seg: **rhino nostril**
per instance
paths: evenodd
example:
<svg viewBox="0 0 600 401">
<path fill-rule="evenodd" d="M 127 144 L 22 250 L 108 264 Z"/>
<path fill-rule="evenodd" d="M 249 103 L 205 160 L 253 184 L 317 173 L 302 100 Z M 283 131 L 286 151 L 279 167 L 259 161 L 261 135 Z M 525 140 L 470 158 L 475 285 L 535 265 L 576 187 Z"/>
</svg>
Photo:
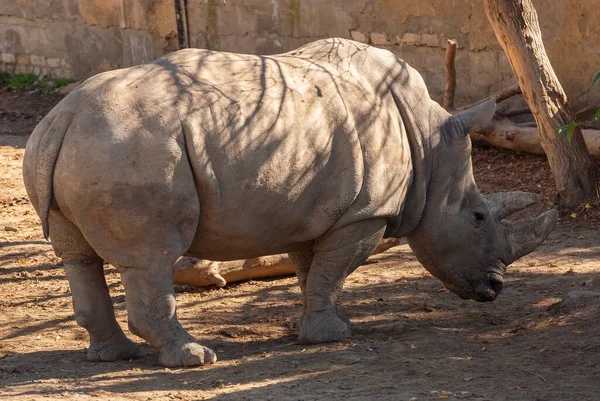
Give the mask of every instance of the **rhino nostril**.
<svg viewBox="0 0 600 401">
<path fill-rule="evenodd" d="M 503 279 L 500 277 L 491 276 L 490 281 L 490 287 L 493 292 L 497 295 L 500 293 L 503 287 Z"/>
</svg>

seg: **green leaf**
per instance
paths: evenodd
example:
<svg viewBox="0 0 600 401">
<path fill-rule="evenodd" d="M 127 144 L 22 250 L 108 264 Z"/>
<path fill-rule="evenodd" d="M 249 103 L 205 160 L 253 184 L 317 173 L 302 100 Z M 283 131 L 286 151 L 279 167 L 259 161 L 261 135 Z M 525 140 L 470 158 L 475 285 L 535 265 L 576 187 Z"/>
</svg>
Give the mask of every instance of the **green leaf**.
<svg viewBox="0 0 600 401">
<path fill-rule="evenodd" d="M 598 72 L 594 77 L 592 81 L 591 85 L 594 85 L 596 81 L 600 80 L 600 72 Z"/>
<path fill-rule="evenodd" d="M 597 121 L 600 120 L 600 107 L 596 112 L 594 116 L 593 121 Z"/>
<path fill-rule="evenodd" d="M 576 124 L 571 124 L 567 126 L 566 133 L 567 140 L 571 143 L 575 127 L 578 125 Z"/>
<path fill-rule="evenodd" d="M 566 124 L 565 126 L 561 126 L 556 129 L 558 134 L 560 135 L 564 134 L 567 128 Z"/>
</svg>

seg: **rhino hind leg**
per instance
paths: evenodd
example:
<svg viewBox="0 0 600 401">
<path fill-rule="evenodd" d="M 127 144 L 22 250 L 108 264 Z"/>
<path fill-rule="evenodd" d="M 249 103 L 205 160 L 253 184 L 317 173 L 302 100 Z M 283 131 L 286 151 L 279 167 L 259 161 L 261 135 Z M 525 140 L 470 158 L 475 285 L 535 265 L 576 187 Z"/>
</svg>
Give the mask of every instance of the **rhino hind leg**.
<svg viewBox="0 0 600 401">
<path fill-rule="evenodd" d="M 127 308 L 130 331 L 146 340 L 160 352 L 159 361 L 163 366 L 170 367 L 203 365 L 203 364 L 216 362 L 216 354 L 210 349 L 199 344 L 195 340 L 181 325 L 177 318 L 176 311 L 176 304 L 172 279 L 172 272 L 170 268 L 174 263 L 159 260 L 153 265 L 142 268 L 132 267 L 121 269 L 121 277 L 127 296 Z"/>
<path fill-rule="evenodd" d="M 306 290 L 306 286 L 308 274 L 314 255 L 311 250 L 304 252 L 299 252 L 289 253 L 289 256 L 294 266 L 295 272 L 298 279 L 299 285 L 301 289 L 302 299 L 302 304 L 303 308 L 302 313 L 300 320 L 300 326 L 302 325 L 303 319 L 306 312 L 307 299 Z"/>
<path fill-rule="evenodd" d="M 341 341 L 352 336 L 349 321 L 338 309 L 336 304 L 342 290 L 345 278 L 366 260 L 379 243 L 384 233 L 386 224 L 384 220 L 373 220 L 349 225 L 330 233 L 325 237 L 318 240 L 313 249 L 314 253 L 312 259 L 295 257 L 296 269 L 303 294 L 303 315 L 300 322 L 299 337 L 298 342 L 303 344 Z M 311 263 L 308 269 L 309 259 Z"/>
<path fill-rule="evenodd" d="M 90 344 L 87 354 L 88 361 L 105 361 L 126 360 L 137 357 L 139 350 L 137 345 L 127 338 L 115 318 L 112 302 L 104 276 L 103 261 L 90 246 L 86 241 L 78 229 L 57 210 L 51 210 L 49 220 L 52 231 L 52 245 L 57 255 L 63 259 L 64 268 L 68 279 L 71 290 L 74 312 L 77 323 L 88 331 L 90 338 Z"/>
</svg>

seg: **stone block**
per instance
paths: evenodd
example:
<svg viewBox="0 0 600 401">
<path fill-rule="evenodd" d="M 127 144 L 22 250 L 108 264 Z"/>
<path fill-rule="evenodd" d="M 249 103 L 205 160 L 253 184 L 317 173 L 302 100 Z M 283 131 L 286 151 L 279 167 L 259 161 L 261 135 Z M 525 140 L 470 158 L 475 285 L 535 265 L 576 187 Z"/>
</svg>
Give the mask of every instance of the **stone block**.
<svg viewBox="0 0 600 401">
<path fill-rule="evenodd" d="M 32 69 L 30 65 L 21 64 L 17 64 L 14 71 L 15 74 L 24 74 L 31 73 L 32 71 Z"/>
<path fill-rule="evenodd" d="M 421 40 L 420 39 L 420 35 L 415 33 L 409 32 L 405 32 L 402 37 L 398 37 L 398 44 L 411 44 L 415 45 L 416 44 L 420 44 Z"/>
<path fill-rule="evenodd" d="M 61 64 L 61 60 L 58 58 L 48 58 L 46 61 L 47 65 L 52 68 L 58 68 Z"/>
<path fill-rule="evenodd" d="M 366 43 L 367 41 L 366 35 L 361 32 L 356 30 L 351 30 L 350 33 L 352 39 L 359 42 Z"/>
<path fill-rule="evenodd" d="M 32 55 L 30 55 L 30 60 L 32 65 L 38 66 L 42 66 L 46 64 L 46 60 L 44 56 Z"/>
<path fill-rule="evenodd" d="M 388 45 L 389 43 L 388 39 L 386 34 L 373 32 L 370 34 L 371 42 L 374 45 Z"/>
<path fill-rule="evenodd" d="M 422 34 L 421 37 L 422 43 L 428 46 L 433 47 L 442 47 L 440 39 L 437 35 L 431 34 Z"/>
<path fill-rule="evenodd" d="M 69 68 L 63 68 L 55 70 L 56 78 L 64 78 L 71 79 L 73 78 L 73 74 L 71 69 Z"/>
<path fill-rule="evenodd" d="M 294 33 L 290 36 L 312 38 L 337 37 L 347 37 L 350 28 L 359 25 L 354 25 L 353 19 L 343 3 L 338 1 L 308 0 L 280 2 L 280 22 Z"/>
<path fill-rule="evenodd" d="M 9 73 L 13 74 L 16 66 L 15 64 L 8 64 L 0 63 L 0 72 Z"/>
<path fill-rule="evenodd" d="M 3 63 L 12 64 L 16 63 L 16 57 L 14 53 L 2 53 L 2 61 Z"/>
<path fill-rule="evenodd" d="M 16 64 L 19 65 L 29 65 L 30 63 L 30 56 L 27 54 L 17 54 L 16 57 Z"/>
</svg>

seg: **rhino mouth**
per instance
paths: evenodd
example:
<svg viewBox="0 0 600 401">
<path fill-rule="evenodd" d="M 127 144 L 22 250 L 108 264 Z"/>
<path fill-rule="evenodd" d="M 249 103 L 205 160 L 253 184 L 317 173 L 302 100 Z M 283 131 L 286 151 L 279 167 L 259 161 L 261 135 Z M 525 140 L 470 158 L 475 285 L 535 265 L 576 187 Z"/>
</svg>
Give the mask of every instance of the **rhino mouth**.
<svg viewBox="0 0 600 401">
<path fill-rule="evenodd" d="M 501 291 L 504 283 L 503 276 L 497 273 L 488 273 L 485 280 L 481 282 L 475 287 L 473 291 L 473 295 L 472 299 L 479 302 L 489 302 L 494 301 Z"/>
<path fill-rule="evenodd" d="M 503 275 L 500 271 L 494 271 L 486 274 L 484 279 L 476 282 L 472 282 L 470 286 L 466 288 L 462 288 L 449 283 L 445 283 L 447 288 L 462 299 L 465 300 L 472 299 L 478 302 L 490 302 L 495 300 L 502 290 L 504 282 Z"/>
</svg>

